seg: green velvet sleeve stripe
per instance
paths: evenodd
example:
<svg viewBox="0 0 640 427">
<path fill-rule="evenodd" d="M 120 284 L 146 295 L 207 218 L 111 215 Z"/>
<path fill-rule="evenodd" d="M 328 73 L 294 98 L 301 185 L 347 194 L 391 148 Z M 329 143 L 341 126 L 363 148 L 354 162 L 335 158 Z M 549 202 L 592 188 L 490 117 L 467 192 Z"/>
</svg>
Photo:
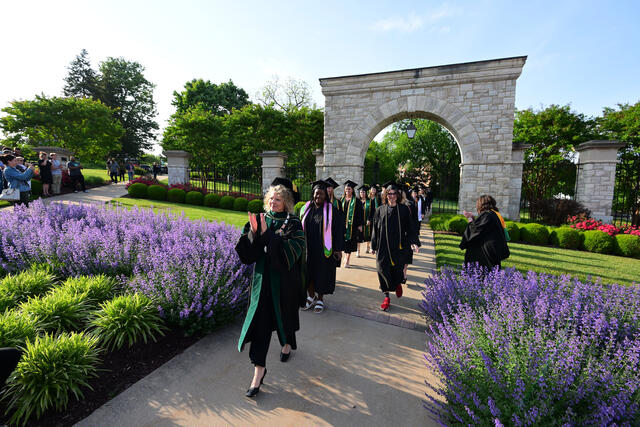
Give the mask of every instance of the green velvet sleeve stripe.
<svg viewBox="0 0 640 427">
<path fill-rule="evenodd" d="M 249 233 L 250 229 L 250 224 L 251 223 L 247 222 L 243 229 L 242 234 L 243 235 L 245 235 Z"/>
<path fill-rule="evenodd" d="M 290 238 L 283 242 L 283 248 L 287 263 L 289 270 L 293 265 L 300 257 L 302 253 L 305 244 L 304 231 L 300 229 L 293 232 Z"/>
</svg>

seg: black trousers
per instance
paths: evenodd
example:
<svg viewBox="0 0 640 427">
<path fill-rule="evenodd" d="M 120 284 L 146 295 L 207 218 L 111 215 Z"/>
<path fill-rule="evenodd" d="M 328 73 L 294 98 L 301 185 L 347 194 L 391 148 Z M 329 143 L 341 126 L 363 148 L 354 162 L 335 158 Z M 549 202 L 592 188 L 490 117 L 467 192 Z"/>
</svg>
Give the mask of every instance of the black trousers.
<svg viewBox="0 0 640 427">
<path fill-rule="evenodd" d="M 17 365 L 21 357 L 21 353 L 18 349 L 14 348 L 0 348 L 0 387 L 4 386 L 7 379 L 13 371 Z"/>
<path fill-rule="evenodd" d="M 276 320 L 273 305 L 271 301 L 271 291 L 264 292 L 264 287 L 265 283 L 263 283 L 263 292 L 261 292 L 261 300 L 254 316 L 252 336 L 249 353 L 250 359 L 252 364 L 265 367 L 266 365 L 266 359 Z M 268 299 L 266 296 L 268 293 Z"/>
<path fill-rule="evenodd" d="M 74 190 L 74 191 L 77 190 L 78 182 L 81 186 L 81 190 L 86 192 L 86 188 L 84 179 L 83 175 L 79 175 L 77 176 L 70 176 Z"/>
</svg>

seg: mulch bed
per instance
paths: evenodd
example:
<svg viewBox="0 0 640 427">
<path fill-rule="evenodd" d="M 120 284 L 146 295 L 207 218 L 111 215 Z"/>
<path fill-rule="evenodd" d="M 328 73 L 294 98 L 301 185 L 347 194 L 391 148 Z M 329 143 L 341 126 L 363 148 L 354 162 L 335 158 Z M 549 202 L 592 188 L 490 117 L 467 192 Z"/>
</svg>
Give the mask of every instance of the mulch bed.
<svg viewBox="0 0 640 427">
<path fill-rule="evenodd" d="M 78 401 L 71 395 L 69 405 L 64 412 L 58 413 L 51 411 L 46 413 L 38 420 L 30 419 L 28 426 L 71 426 L 85 418 L 98 408 L 175 356 L 181 353 L 200 339 L 201 336 L 192 336 L 186 337 L 183 330 L 170 330 L 156 342 L 142 343 L 110 353 L 103 353 L 103 362 L 99 367 L 99 377 L 93 379 L 89 382 L 93 389 L 83 389 L 84 399 Z M 0 407 L 0 424 L 7 424 L 9 417 L 5 416 L 6 402 L 1 402 Z"/>
</svg>

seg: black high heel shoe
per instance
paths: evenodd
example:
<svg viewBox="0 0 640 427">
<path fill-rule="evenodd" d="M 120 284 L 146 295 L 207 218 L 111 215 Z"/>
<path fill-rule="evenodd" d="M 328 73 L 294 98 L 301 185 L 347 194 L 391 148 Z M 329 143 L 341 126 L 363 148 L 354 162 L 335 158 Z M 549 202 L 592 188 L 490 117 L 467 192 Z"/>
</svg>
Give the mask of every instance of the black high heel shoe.
<svg viewBox="0 0 640 427">
<path fill-rule="evenodd" d="M 267 370 L 265 367 L 265 371 L 263 375 L 263 376 L 260 381 L 260 385 L 257 387 L 250 387 L 247 391 L 245 395 L 250 398 L 256 396 L 259 392 L 261 384 L 262 385 L 267 372 Z"/>
<path fill-rule="evenodd" d="M 281 352 L 280 357 L 280 361 L 284 363 L 285 362 L 287 362 L 291 354 L 291 349 L 290 352 L 285 354 Z"/>
</svg>

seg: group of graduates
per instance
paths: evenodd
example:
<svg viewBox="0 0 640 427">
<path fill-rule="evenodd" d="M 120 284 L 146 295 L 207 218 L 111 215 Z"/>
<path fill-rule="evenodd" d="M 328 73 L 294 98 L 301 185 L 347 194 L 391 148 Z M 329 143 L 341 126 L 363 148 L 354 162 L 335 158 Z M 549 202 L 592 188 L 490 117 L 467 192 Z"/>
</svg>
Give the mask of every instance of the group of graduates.
<svg viewBox="0 0 640 427">
<path fill-rule="evenodd" d="M 312 198 L 302 208 L 298 217 L 293 209 L 299 198 L 297 190 L 290 180 L 277 177 L 272 183 L 264 199 L 264 214 L 249 214 L 249 219 L 235 247 L 242 263 L 255 265 L 251 288 L 249 305 L 238 345 L 239 352 L 250 342 L 249 357 L 254 366 L 254 377 L 246 394 L 248 398 L 257 395 L 266 375 L 266 358 L 272 333 L 276 330 L 281 347 L 280 361 L 285 363 L 296 346 L 295 332 L 299 329 L 299 308 L 320 313 L 324 311 L 324 296 L 335 291 L 336 269 L 341 265 L 344 251 L 345 267 L 350 267 L 350 253 L 357 252 L 359 244 L 367 242 L 367 253 L 375 254 L 380 288 L 384 295 L 381 309 L 387 311 L 390 306 L 390 293 L 395 292 L 397 297 L 402 297 L 402 283 L 406 283 L 406 271 L 420 245 L 419 234 L 421 220 L 430 207 L 428 191 L 386 181 L 380 192 L 377 186 L 359 186 L 351 180 L 345 181 L 343 195 L 340 199 L 334 194 L 338 184 L 333 178 L 312 182 Z"/>
</svg>

